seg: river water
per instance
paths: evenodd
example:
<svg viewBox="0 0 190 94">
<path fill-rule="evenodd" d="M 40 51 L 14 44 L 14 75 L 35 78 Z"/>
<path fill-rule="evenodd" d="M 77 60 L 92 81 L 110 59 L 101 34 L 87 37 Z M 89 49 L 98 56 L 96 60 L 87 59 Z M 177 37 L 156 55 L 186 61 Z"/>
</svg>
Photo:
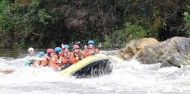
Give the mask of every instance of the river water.
<svg viewBox="0 0 190 94">
<path fill-rule="evenodd" d="M 113 62 L 113 71 L 111 74 L 103 76 L 96 78 L 86 78 L 78 79 L 74 77 L 70 76 L 66 76 L 62 77 L 55 72 L 48 68 L 40 69 L 27 68 L 23 67 L 23 63 L 25 59 L 26 54 L 17 54 L 17 57 L 8 55 L 2 54 L 0 58 L 0 69 L 16 69 L 17 71 L 13 73 L 9 74 L 0 74 L 0 94 L 30 94 L 189 94 L 190 90 L 190 66 L 183 66 L 179 69 L 175 67 L 165 68 L 159 68 L 161 64 L 153 64 L 149 65 L 143 64 L 135 60 L 126 61 L 122 62 Z M 114 51 L 107 51 L 109 52 L 104 51 L 103 53 L 114 53 Z"/>
</svg>

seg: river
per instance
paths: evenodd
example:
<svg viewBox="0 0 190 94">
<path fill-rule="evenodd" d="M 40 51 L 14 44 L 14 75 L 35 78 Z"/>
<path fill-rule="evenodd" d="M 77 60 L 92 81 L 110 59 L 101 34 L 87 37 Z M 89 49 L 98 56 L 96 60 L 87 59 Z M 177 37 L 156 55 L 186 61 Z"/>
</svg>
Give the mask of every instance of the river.
<svg viewBox="0 0 190 94">
<path fill-rule="evenodd" d="M 27 68 L 23 67 L 23 63 L 25 59 L 26 54 L 21 53 L 17 51 L 13 51 L 12 53 L 16 53 L 15 55 L 5 54 L 1 54 L 0 60 L 0 69 L 4 68 L 1 66 L 8 67 L 11 69 L 16 69 L 17 71 L 13 73 L 9 74 L 0 74 L 0 94 L 58 94 L 189 94 L 190 90 L 190 66 L 183 66 L 180 69 L 175 67 L 165 68 L 159 68 L 161 64 L 153 64 L 149 65 L 143 64 L 135 60 L 126 61 L 122 62 L 113 62 L 113 70 L 111 74 L 103 76 L 96 78 L 86 78 L 78 79 L 74 77 L 70 76 L 66 76 L 62 77 L 55 72 L 48 68 L 40 69 Z M 103 53 L 116 53 L 113 51 L 103 51 Z"/>
</svg>

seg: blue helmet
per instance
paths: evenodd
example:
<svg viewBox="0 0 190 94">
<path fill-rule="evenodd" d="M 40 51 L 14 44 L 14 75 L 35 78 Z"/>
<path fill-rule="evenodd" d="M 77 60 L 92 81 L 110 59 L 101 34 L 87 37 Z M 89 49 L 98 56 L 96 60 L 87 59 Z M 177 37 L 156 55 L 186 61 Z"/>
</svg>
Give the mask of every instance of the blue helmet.
<svg viewBox="0 0 190 94">
<path fill-rule="evenodd" d="M 38 56 L 41 57 L 45 55 L 46 54 L 42 51 L 38 53 Z"/>
<path fill-rule="evenodd" d="M 64 49 L 65 48 L 69 49 L 69 45 L 64 45 Z"/>
<path fill-rule="evenodd" d="M 61 47 L 57 47 L 54 49 L 55 53 L 58 53 L 62 50 Z"/>
<path fill-rule="evenodd" d="M 93 40 L 89 40 L 88 43 L 89 44 L 93 44 L 94 46 L 94 41 Z"/>
</svg>

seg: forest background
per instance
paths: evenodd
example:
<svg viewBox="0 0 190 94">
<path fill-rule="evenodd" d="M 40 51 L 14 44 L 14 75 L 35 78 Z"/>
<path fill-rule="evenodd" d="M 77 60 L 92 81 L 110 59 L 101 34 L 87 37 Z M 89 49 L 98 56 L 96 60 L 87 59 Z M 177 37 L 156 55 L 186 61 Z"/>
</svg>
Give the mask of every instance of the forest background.
<svg viewBox="0 0 190 94">
<path fill-rule="evenodd" d="M 39 48 L 48 48 L 52 47 L 59 46 L 63 43 L 68 44 L 74 44 L 78 42 L 82 45 L 85 45 L 89 39 L 95 40 L 97 46 L 98 46 L 102 49 L 112 49 L 124 47 L 126 43 L 130 41 L 130 40 L 148 37 L 152 37 L 162 41 L 172 37 L 177 36 L 190 37 L 190 0 L 0 0 L 0 48 L 7 48 L 11 49 L 20 48 L 34 47 Z"/>
</svg>

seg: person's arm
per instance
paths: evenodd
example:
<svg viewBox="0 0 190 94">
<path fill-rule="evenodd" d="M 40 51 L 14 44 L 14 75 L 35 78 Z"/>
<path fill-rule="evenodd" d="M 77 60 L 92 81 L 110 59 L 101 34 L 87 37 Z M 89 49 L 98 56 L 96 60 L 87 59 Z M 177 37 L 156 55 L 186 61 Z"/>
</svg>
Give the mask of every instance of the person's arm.
<svg viewBox="0 0 190 94">
<path fill-rule="evenodd" d="M 34 58 L 34 60 L 45 60 L 45 58 L 43 58 L 37 57 L 39 58 Z"/>
<path fill-rule="evenodd" d="M 63 49 L 64 49 L 64 45 L 63 42 L 61 46 L 62 48 Z"/>
</svg>

